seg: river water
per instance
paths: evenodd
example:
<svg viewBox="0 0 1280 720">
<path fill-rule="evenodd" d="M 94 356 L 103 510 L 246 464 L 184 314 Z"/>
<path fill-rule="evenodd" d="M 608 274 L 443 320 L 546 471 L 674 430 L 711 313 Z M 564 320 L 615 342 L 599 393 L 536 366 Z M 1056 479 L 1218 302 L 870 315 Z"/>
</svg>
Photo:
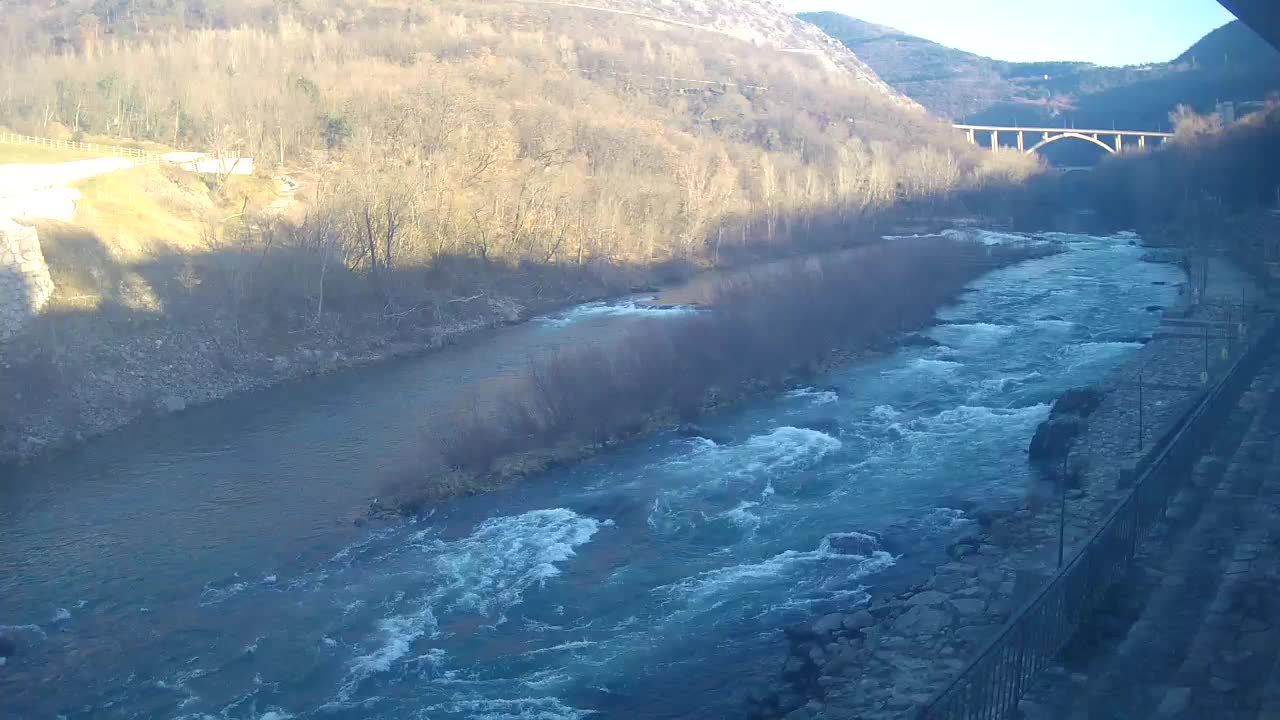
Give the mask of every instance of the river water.
<svg viewBox="0 0 1280 720">
<path fill-rule="evenodd" d="M 1033 483 L 1023 450 L 1054 397 L 1066 388 L 1096 381 L 1131 356 L 1159 322 L 1148 306 L 1173 304 L 1182 276 L 1171 266 L 1142 263 L 1132 238 L 1056 235 L 1067 252 L 990 273 L 927 333 L 941 345 L 910 348 L 831 373 L 811 386 L 751 403 L 705 422 L 707 439 L 657 435 L 509 490 L 454 502 L 415 522 L 369 530 L 349 521 L 390 475 L 411 469 L 418 439 L 449 421 L 462 388 L 494 386 L 513 376 L 534 355 L 608 338 L 637 322 L 660 322 L 689 310 L 648 308 L 633 303 L 595 304 L 486 335 L 433 356 L 282 387 L 135 427 L 46 462 L 12 471 L 0 483 L 0 633 L 17 642 L 17 653 L 0 670 L 0 718 L 32 718 L 466 718 L 523 719 L 721 717 L 735 714 L 740 690 L 776 679 L 784 650 L 781 625 L 850 606 L 966 527 L 965 502 L 1018 504 Z"/>
</svg>

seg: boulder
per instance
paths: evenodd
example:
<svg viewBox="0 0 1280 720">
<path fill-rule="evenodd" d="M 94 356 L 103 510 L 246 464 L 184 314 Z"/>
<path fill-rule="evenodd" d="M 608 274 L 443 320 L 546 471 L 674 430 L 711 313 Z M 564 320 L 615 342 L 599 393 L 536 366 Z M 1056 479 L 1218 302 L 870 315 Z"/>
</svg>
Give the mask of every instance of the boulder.
<svg viewBox="0 0 1280 720">
<path fill-rule="evenodd" d="M 899 343 L 905 347 L 936 347 L 941 346 L 941 343 L 930 337 L 917 333 L 913 333 L 903 337 Z"/>
<path fill-rule="evenodd" d="M 1035 433 L 1028 449 L 1029 459 L 1034 463 L 1042 464 L 1055 462 L 1066 456 L 1075 440 L 1084 429 L 1084 422 L 1081 418 L 1070 415 L 1051 416 L 1051 417 L 1040 424 Z"/>
<path fill-rule="evenodd" d="M 973 599 L 952 599 L 951 604 L 962 617 L 972 617 L 980 614 L 985 610 L 986 604 L 985 600 Z"/>
<path fill-rule="evenodd" d="M 853 532 L 851 533 L 840 533 L 827 536 L 826 541 L 831 551 L 841 555 L 868 556 L 881 549 L 879 538 L 872 534 Z"/>
<path fill-rule="evenodd" d="M 813 624 L 813 632 L 820 636 L 830 635 L 842 628 L 844 617 L 841 613 L 831 613 L 821 618 Z"/>
<path fill-rule="evenodd" d="M 874 625 L 876 621 L 873 615 L 868 610 L 860 610 L 855 613 L 844 616 L 842 623 L 843 629 L 854 631 L 861 630 L 867 627 Z"/>
<path fill-rule="evenodd" d="M 677 436 L 693 439 L 703 439 L 708 440 L 717 445 L 723 445 L 731 442 L 728 438 L 708 431 L 699 425 L 692 423 L 686 423 L 679 426 L 676 431 Z"/>
<path fill-rule="evenodd" d="M 1071 415 L 1083 418 L 1092 414 L 1100 405 L 1106 396 L 1106 391 L 1096 387 L 1081 387 L 1067 390 L 1055 401 L 1050 412 L 1050 416 Z"/>
<path fill-rule="evenodd" d="M 982 544 L 981 538 L 973 536 L 969 536 L 960 539 L 949 544 L 946 549 L 947 555 L 951 558 L 957 560 L 977 553 Z"/>
<path fill-rule="evenodd" d="M 934 590 L 928 590 L 915 595 L 906 601 L 908 606 L 934 606 L 942 604 L 948 599 L 945 593 Z"/>
<path fill-rule="evenodd" d="M 917 604 L 899 617 L 894 623 L 894 629 L 901 633 L 915 635 L 934 635 L 941 632 L 949 626 L 951 619 L 950 615 L 942 610 Z"/>
</svg>

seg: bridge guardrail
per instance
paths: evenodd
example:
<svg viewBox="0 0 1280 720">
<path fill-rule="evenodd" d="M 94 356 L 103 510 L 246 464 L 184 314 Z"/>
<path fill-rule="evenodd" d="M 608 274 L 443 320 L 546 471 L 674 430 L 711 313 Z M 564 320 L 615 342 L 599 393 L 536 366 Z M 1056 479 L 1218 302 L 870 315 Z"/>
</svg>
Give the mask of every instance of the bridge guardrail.
<svg viewBox="0 0 1280 720">
<path fill-rule="evenodd" d="M 50 139 L 5 132 L 0 132 L 0 144 L 23 146 L 45 147 L 52 149 L 74 150 L 111 157 L 137 158 L 145 164 L 159 163 L 161 159 L 159 155 L 136 148 L 114 145 Z"/>
<path fill-rule="evenodd" d="M 1142 537 L 1167 508 L 1168 502 L 1181 484 L 1181 471 L 1193 464 L 1223 403 L 1247 386 L 1260 359 L 1275 342 L 1280 324 L 1271 317 L 1265 330 L 1255 336 L 1220 379 L 1144 459 L 1149 460 L 1129 492 L 1073 557 L 1026 603 L 946 687 L 918 712 L 919 720 L 1000 720 L 1012 712 L 1035 678 L 1067 643 L 1086 617 L 1099 606 L 1107 590 L 1127 572 Z"/>
</svg>

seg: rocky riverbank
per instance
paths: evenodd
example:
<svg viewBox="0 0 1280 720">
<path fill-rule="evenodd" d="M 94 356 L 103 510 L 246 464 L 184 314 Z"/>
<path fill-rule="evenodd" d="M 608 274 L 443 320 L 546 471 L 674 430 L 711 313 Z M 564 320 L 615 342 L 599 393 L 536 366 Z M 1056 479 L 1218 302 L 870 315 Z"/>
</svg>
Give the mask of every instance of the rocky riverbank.
<svg viewBox="0 0 1280 720">
<path fill-rule="evenodd" d="M 237 342 L 234 331 L 218 318 L 210 317 L 201 322 L 168 322 L 162 319 L 144 323 L 76 322 L 75 318 L 50 318 L 31 335 L 19 336 L 0 346 L 0 393 L 8 404 L 0 418 L 0 462 L 22 462 L 128 426 L 142 417 L 183 412 L 192 407 L 287 382 L 430 352 L 483 331 L 514 324 L 563 307 L 604 297 L 609 292 L 599 287 L 584 295 L 575 293 L 546 297 L 518 297 L 494 293 L 428 327 L 376 327 L 365 332 L 307 336 L 292 344 L 261 345 Z"/>
<path fill-rule="evenodd" d="M 753 718 L 855 717 L 869 719 L 905 717 L 936 694 L 1054 571 L 1057 565 L 1060 502 L 1051 482 L 1033 490 L 1022 507 L 969 509 L 973 529 L 951 540 L 945 557 L 924 562 L 923 580 L 892 590 L 882 589 L 867 607 L 848 609 L 787 630 L 791 650 L 783 665 L 781 690 L 749 698 L 747 712 Z M 1165 323 L 1128 364 L 1112 373 L 1108 382 L 1089 393 L 1093 410 L 1072 421 L 1074 441 L 1061 447 L 1072 468 L 1065 493 L 1067 558 L 1125 494 L 1137 463 L 1225 369 L 1240 347 L 1231 330 L 1240 323 L 1240 297 L 1250 294 L 1252 282 L 1224 259 L 1214 259 L 1210 270 L 1212 291 L 1193 293 L 1189 283 L 1178 306 L 1165 309 Z M 1178 253 L 1166 254 L 1150 260 L 1180 262 Z M 1257 333 L 1256 322 L 1251 319 L 1244 331 Z M 1210 336 L 1206 353 L 1205 328 Z M 1142 404 L 1139 410 L 1139 376 Z"/>
</svg>

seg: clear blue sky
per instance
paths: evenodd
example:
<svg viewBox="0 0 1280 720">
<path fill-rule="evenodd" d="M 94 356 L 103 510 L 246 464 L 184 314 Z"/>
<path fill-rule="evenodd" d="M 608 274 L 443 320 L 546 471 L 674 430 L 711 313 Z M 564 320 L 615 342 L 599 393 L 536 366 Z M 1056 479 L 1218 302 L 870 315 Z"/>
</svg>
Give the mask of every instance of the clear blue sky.
<svg viewBox="0 0 1280 720">
<path fill-rule="evenodd" d="M 1215 0 L 777 0 L 791 11 L 830 10 L 891 27 L 952 47 L 999 59 L 1018 61 L 1051 60 L 1077 60 L 1109 65 L 1135 64 L 1171 60 L 1209 31 L 1230 21 L 1234 17 Z"/>
</svg>

